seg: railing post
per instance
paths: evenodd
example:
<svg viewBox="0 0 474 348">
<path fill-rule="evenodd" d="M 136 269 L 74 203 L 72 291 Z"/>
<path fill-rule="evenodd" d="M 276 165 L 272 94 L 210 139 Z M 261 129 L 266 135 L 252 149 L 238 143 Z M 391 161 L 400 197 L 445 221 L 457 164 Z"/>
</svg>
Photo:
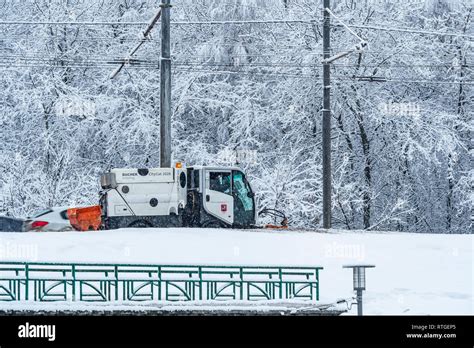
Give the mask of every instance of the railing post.
<svg viewBox="0 0 474 348">
<path fill-rule="evenodd" d="M 282 270 L 283 269 L 279 268 L 279 298 L 280 300 L 283 299 L 283 277 Z"/>
<path fill-rule="evenodd" d="M 241 267 L 239 268 L 240 280 L 240 300 L 243 300 L 243 291 L 244 287 L 243 280 L 243 268 Z"/>
<path fill-rule="evenodd" d="M 76 299 L 76 281 L 75 270 L 75 266 L 73 263 L 72 268 L 72 301 L 75 301 Z"/>
<path fill-rule="evenodd" d="M 198 267 L 199 281 L 199 300 L 202 300 L 202 288 L 203 284 L 202 275 L 202 267 L 200 266 Z"/>
<path fill-rule="evenodd" d="M 316 271 L 316 301 L 319 301 L 319 268 L 317 268 Z"/>
<path fill-rule="evenodd" d="M 21 280 L 19 276 L 19 271 L 17 268 L 15 271 L 16 281 L 15 281 L 17 289 L 16 291 L 17 293 L 17 297 L 16 295 L 17 300 L 21 300 Z"/>
<path fill-rule="evenodd" d="M 28 300 L 29 298 L 29 264 L 27 263 L 25 263 L 25 300 Z"/>
<path fill-rule="evenodd" d="M 158 266 L 157 274 L 158 276 L 158 300 L 161 301 L 162 297 L 162 287 L 161 266 Z"/>
<path fill-rule="evenodd" d="M 118 280 L 118 265 L 114 265 L 114 269 L 115 283 L 115 301 L 118 301 L 118 289 L 119 285 Z"/>
</svg>

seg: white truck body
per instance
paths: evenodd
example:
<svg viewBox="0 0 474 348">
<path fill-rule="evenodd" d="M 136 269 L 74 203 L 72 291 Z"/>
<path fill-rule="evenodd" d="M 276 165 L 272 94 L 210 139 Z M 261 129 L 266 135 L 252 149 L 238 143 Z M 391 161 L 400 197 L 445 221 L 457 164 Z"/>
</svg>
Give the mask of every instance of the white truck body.
<svg viewBox="0 0 474 348">
<path fill-rule="evenodd" d="M 101 201 L 103 224 L 104 228 L 141 227 L 177 227 L 181 226 L 194 227 L 250 227 L 255 225 L 256 217 L 254 194 L 244 174 L 239 168 L 231 167 L 218 167 L 196 166 L 186 168 L 181 165 L 174 168 L 128 169 L 113 169 L 101 176 L 101 185 L 104 190 L 101 194 Z"/>
<path fill-rule="evenodd" d="M 179 178 L 181 174 L 185 175 L 185 169 L 167 168 L 152 168 L 144 172 L 140 175 L 137 169 L 113 169 L 109 172 L 114 174 L 117 186 L 115 190 L 110 190 L 107 195 L 107 208 L 108 216 L 128 216 L 132 215 L 139 216 L 162 216 L 175 214 L 186 205 L 186 185 L 181 187 Z"/>
</svg>

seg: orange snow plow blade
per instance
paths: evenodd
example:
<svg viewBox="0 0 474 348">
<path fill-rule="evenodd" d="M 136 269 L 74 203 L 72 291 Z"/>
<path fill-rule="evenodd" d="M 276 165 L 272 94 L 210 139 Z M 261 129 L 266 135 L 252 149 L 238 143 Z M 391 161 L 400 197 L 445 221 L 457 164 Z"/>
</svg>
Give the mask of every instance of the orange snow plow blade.
<svg viewBox="0 0 474 348">
<path fill-rule="evenodd" d="M 263 208 L 258 214 L 258 216 L 268 216 L 266 215 L 272 216 L 276 219 L 277 218 L 282 218 L 280 225 L 271 224 L 267 224 L 262 227 L 265 229 L 288 229 L 288 219 L 283 212 L 280 211 L 275 209 L 267 208 Z"/>
<path fill-rule="evenodd" d="M 263 228 L 268 229 L 288 229 L 288 226 L 280 225 L 274 225 L 268 224 L 263 226 L 265 227 Z"/>
<path fill-rule="evenodd" d="M 288 229 L 288 220 L 285 216 L 283 220 L 281 223 L 281 225 L 277 225 L 269 224 L 264 225 L 264 228 L 267 229 Z"/>
<path fill-rule="evenodd" d="M 72 208 L 68 209 L 67 213 L 69 218 L 70 223 L 73 227 L 75 229 L 79 231 L 84 231 L 99 230 L 101 225 L 101 210 L 100 206 L 96 205 L 96 206 L 85 207 L 79 208 Z"/>
</svg>

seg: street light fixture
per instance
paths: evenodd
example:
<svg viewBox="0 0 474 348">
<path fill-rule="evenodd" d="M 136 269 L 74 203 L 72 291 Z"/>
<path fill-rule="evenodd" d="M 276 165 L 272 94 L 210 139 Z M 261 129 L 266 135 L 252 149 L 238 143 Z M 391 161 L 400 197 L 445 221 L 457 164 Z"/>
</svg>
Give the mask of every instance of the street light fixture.
<svg viewBox="0 0 474 348">
<path fill-rule="evenodd" d="M 363 312 L 362 307 L 362 291 L 366 289 L 366 279 L 365 272 L 366 268 L 375 268 L 375 265 L 346 265 L 342 268 L 353 268 L 353 286 L 355 291 L 357 295 L 358 315 L 362 316 Z"/>
</svg>

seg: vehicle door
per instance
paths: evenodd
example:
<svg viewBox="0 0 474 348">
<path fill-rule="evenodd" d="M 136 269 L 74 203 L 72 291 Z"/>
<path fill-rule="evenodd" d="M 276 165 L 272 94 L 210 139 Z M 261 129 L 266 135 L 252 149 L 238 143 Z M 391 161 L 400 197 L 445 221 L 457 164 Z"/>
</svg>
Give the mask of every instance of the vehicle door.
<svg viewBox="0 0 474 348">
<path fill-rule="evenodd" d="M 203 196 L 205 210 L 211 215 L 228 224 L 233 224 L 234 214 L 234 200 L 232 194 L 232 174 L 231 170 L 226 170 L 216 169 L 218 170 L 207 169 L 205 175 L 205 187 L 204 198 Z"/>
</svg>

